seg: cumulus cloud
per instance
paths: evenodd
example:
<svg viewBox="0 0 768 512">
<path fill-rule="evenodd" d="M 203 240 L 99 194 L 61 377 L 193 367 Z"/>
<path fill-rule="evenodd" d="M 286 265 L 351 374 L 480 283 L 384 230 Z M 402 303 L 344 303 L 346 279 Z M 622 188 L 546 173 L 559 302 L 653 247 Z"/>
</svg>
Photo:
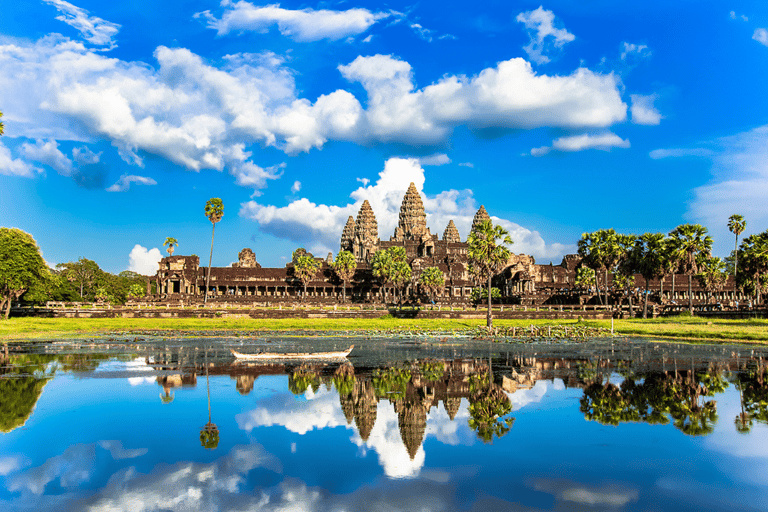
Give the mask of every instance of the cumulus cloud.
<svg viewBox="0 0 768 512">
<path fill-rule="evenodd" d="M 254 31 L 264 33 L 276 24 L 281 34 L 299 42 L 310 42 L 324 39 L 337 40 L 363 33 L 379 20 L 388 17 L 390 13 L 374 13 L 364 8 L 355 8 L 344 11 L 303 9 L 299 10 L 284 9 L 278 4 L 258 6 L 246 1 L 225 4 L 225 10 L 219 20 L 207 10 L 195 16 L 207 19 L 209 28 L 215 29 L 220 36 L 236 31 Z"/>
<path fill-rule="evenodd" d="M 28 160 L 32 160 L 49 166 L 58 172 L 61 176 L 71 176 L 73 172 L 73 162 L 59 150 L 57 141 L 50 139 L 46 141 L 38 139 L 34 144 L 24 143 L 21 147 L 21 152 Z"/>
<path fill-rule="evenodd" d="M 42 0 L 55 7 L 61 14 L 56 19 L 64 22 L 76 29 L 86 41 L 99 46 L 109 46 L 109 49 L 116 47 L 114 38 L 122 26 L 93 16 L 89 16 L 89 12 L 83 9 L 63 0 Z"/>
<path fill-rule="evenodd" d="M 561 137 L 554 140 L 551 147 L 545 146 L 531 149 L 531 156 L 542 156 L 547 154 L 554 149 L 555 150 L 567 152 L 573 152 L 591 149 L 597 149 L 605 151 L 610 151 L 613 147 L 626 148 L 630 147 L 630 142 L 611 132 L 606 132 L 595 134 L 582 134 L 578 135 Z"/>
<path fill-rule="evenodd" d="M 654 103 L 658 96 L 657 94 L 645 95 L 640 95 L 634 94 L 630 96 L 631 100 L 631 105 L 630 110 L 632 122 L 636 124 L 649 125 L 658 125 L 662 117 L 660 112 L 654 107 Z"/>
<path fill-rule="evenodd" d="M 158 248 L 153 248 L 149 250 L 141 245 L 136 244 L 129 254 L 129 262 L 128 269 L 142 275 L 154 275 L 158 270 L 159 263 L 162 258 L 162 254 Z"/>
<path fill-rule="evenodd" d="M 768 47 L 768 30 L 764 28 L 757 28 L 753 34 L 752 39 Z"/>
<path fill-rule="evenodd" d="M 428 156 L 419 158 L 419 164 L 423 166 L 439 166 L 451 163 L 451 159 L 447 155 L 443 153 L 438 153 Z"/>
<path fill-rule="evenodd" d="M 157 185 L 157 182 L 152 178 L 135 175 L 122 175 L 117 182 L 106 189 L 109 192 L 123 192 L 129 190 L 131 183 L 136 183 L 142 185 Z"/>
<path fill-rule="evenodd" d="M 298 181 L 295 181 L 291 187 L 291 192 L 294 193 L 298 193 L 301 189 L 301 182 L 297 180 Z"/>
<path fill-rule="evenodd" d="M 22 467 L 22 461 L 20 457 L 6 457 L 0 458 L 0 476 L 6 476 L 16 471 Z"/>
<path fill-rule="evenodd" d="M 254 201 L 241 204 L 240 215 L 258 222 L 260 230 L 277 237 L 304 244 L 316 255 L 337 250 L 342 230 L 349 216 L 356 216 L 363 201 L 368 199 L 376 216 L 380 238 L 387 239 L 396 227 L 403 197 L 411 181 L 420 192 L 424 189 L 425 173 L 417 158 L 389 158 L 375 183 L 366 183 L 350 193 L 352 201 L 343 206 L 314 203 L 305 198 L 298 199 L 285 206 L 264 205 Z M 441 236 L 449 221 L 453 219 L 463 239 L 467 237 L 474 215 L 479 207 L 471 190 L 447 190 L 432 196 L 423 196 L 428 225 L 433 232 Z M 513 252 L 531 254 L 538 258 L 557 258 L 573 248 L 559 244 L 546 244 L 539 233 L 525 228 L 509 220 L 492 217 L 494 221 L 509 230 L 514 241 Z"/>
<path fill-rule="evenodd" d="M 747 16 L 743 15 L 739 15 L 737 16 L 737 13 L 734 11 L 730 11 L 730 15 L 731 19 L 737 19 L 737 17 L 740 19 L 744 21 L 748 21 L 749 19 Z"/>
<path fill-rule="evenodd" d="M 0 96 L 14 105 L 14 129 L 19 136 L 47 141 L 56 140 L 90 141 L 96 139 L 109 140 L 124 160 L 132 165 L 143 165 L 143 153 L 151 153 L 195 172 L 203 169 L 228 170 L 240 184 L 258 190 L 280 175 L 278 169 L 258 167 L 245 147 L 254 144 L 276 147 L 290 155 L 320 147 L 330 140 L 369 144 L 380 142 L 443 146 L 455 127 L 465 125 L 474 130 L 495 129 L 526 129 L 546 126 L 571 129 L 605 127 L 626 120 L 627 105 L 621 99 L 618 77 L 581 68 L 564 77 L 535 74 L 528 62 L 520 58 L 501 62 L 471 77 L 448 75 L 420 90 L 415 84 L 410 63 L 388 55 L 361 56 L 337 69 L 348 81 L 361 83 L 368 97 L 365 109 L 351 92 L 339 89 L 319 96 L 314 102 L 298 96 L 292 70 L 286 67 L 284 59 L 272 53 L 227 55 L 219 68 L 186 49 L 159 46 L 155 51 L 156 66 L 110 58 L 60 36 L 50 36 L 33 43 L 23 42 L 0 44 Z M 77 158 L 95 158 L 80 153 Z"/>
<path fill-rule="evenodd" d="M 33 177 L 42 172 L 42 170 L 34 167 L 24 160 L 20 159 L 14 159 L 9 148 L 0 141 L 0 175 L 6 175 L 26 177 Z"/>
<path fill-rule="evenodd" d="M 529 35 L 530 39 L 530 43 L 524 49 L 531 59 L 538 64 L 542 64 L 550 61 L 550 58 L 544 54 L 549 52 L 554 48 L 561 48 L 567 43 L 574 40 L 575 36 L 563 28 L 555 28 L 554 24 L 555 18 L 553 11 L 544 10 L 542 5 L 535 10 L 519 13 L 516 19 L 519 22 L 524 24 Z"/>
</svg>

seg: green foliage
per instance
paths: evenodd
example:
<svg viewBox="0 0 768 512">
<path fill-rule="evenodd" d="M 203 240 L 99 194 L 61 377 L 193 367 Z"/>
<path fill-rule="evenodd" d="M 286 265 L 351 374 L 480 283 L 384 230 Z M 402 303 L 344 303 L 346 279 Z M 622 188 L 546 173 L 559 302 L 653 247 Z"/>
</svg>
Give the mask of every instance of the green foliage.
<svg viewBox="0 0 768 512">
<path fill-rule="evenodd" d="M 0 135 L 1 137 L 4 133 L 4 125 L 2 121 L 0 121 Z M 0 112 L 0 118 L 2 118 L 2 112 Z"/>
<path fill-rule="evenodd" d="M 430 382 L 434 382 L 438 381 L 442 379 L 445 373 L 445 364 L 440 361 L 430 362 L 432 361 L 427 361 L 419 364 L 419 371 L 424 379 Z"/>
<path fill-rule="evenodd" d="M 311 385 L 314 392 L 318 391 L 320 387 L 320 377 L 316 372 L 303 368 L 299 368 L 290 375 L 288 386 L 290 391 L 295 395 L 303 395 Z"/>
<path fill-rule="evenodd" d="M 339 395 L 343 397 L 352 394 L 354 387 L 354 376 L 347 374 L 338 374 L 333 376 L 333 384 Z"/>
<path fill-rule="evenodd" d="M 168 247 L 167 250 L 170 256 L 171 255 L 172 255 L 176 247 L 179 245 L 177 239 L 176 239 L 172 237 L 167 237 L 163 245 Z"/>
<path fill-rule="evenodd" d="M 200 441 L 203 448 L 212 450 L 217 448 L 219 441 L 219 432 L 218 428 L 215 424 L 211 423 L 207 423 L 201 431 L 200 434 Z"/>
<path fill-rule="evenodd" d="M 0 228 L 0 311 L 5 306 L 6 318 L 10 307 L 10 302 L 18 299 L 31 287 L 42 284 L 49 279 L 50 273 L 41 255 L 38 247 L 32 236 L 25 232 L 15 228 Z"/>
<path fill-rule="evenodd" d="M 500 438 L 507 434 L 511 429 L 515 419 L 508 416 L 512 411 L 512 404 L 510 398 L 497 385 L 490 385 L 471 395 L 469 410 L 470 417 L 468 423 L 470 427 L 484 443 L 492 442 L 494 438 Z"/>
<path fill-rule="evenodd" d="M 373 263 L 373 275 L 379 279 L 382 284 L 390 283 L 399 288 L 405 284 L 410 282 L 412 273 L 410 265 L 407 264 L 406 253 L 404 247 L 397 246 L 384 250 L 379 250 L 374 254 Z"/>
<path fill-rule="evenodd" d="M 737 282 L 743 289 L 749 293 L 761 293 L 766 290 L 766 285 L 768 285 L 768 230 L 764 232 L 747 237 L 743 240 L 739 250 L 740 261 L 742 272 L 737 273 Z"/>
<path fill-rule="evenodd" d="M 127 298 L 133 299 L 142 298 L 145 294 L 145 286 L 137 283 L 133 283 L 135 284 L 130 285 L 128 293 Z"/>
<path fill-rule="evenodd" d="M 372 378 L 372 382 L 377 398 L 403 399 L 405 396 L 407 385 L 410 381 L 412 377 L 410 370 L 402 368 L 388 367 L 390 368 L 378 369 L 374 370 Z"/>
<path fill-rule="evenodd" d="M 357 267 L 357 262 L 355 256 L 350 251 L 340 251 L 331 265 L 331 267 L 338 277 L 344 284 L 343 289 L 343 301 L 346 302 L 346 288 L 347 284 L 354 275 Z"/>
<path fill-rule="evenodd" d="M 475 304 L 480 304 L 486 302 L 488 298 L 488 290 L 480 287 L 476 287 L 472 289 L 470 297 L 471 301 Z M 501 293 L 498 287 L 491 287 L 491 300 L 498 302 L 501 298 Z"/>
<path fill-rule="evenodd" d="M 222 200 L 219 198 L 212 198 L 207 201 L 205 208 L 205 216 L 210 220 L 212 224 L 219 222 L 223 216 L 224 212 L 224 206 Z"/>
<path fill-rule="evenodd" d="M 589 290 L 596 285 L 596 274 L 594 269 L 585 266 L 581 266 L 577 268 L 576 275 L 574 283 L 577 288 L 581 290 Z"/>
<path fill-rule="evenodd" d="M 721 290 L 725 285 L 728 275 L 726 272 L 726 266 L 723 260 L 717 257 L 704 257 L 699 266 L 699 272 L 696 276 L 699 280 L 703 287 L 707 290 L 708 294 L 715 291 Z"/>
<path fill-rule="evenodd" d="M 684 273 L 694 275 L 699 272 L 699 263 L 701 259 L 696 257 L 701 254 L 709 254 L 711 250 L 713 242 L 712 238 L 707 235 L 707 229 L 701 225 L 695 224 L 685 224 L 677 227 L 669 233 L 672 243 L 671 248 L 674 258 L 681 262 Z"/>
<path fill-rule="evenodd" d="M 478 277 L 487 281 L 487 293 L 493 296 L 491 289 L 491 279 L 504 268 L 509 258 L 510 251 L 506 246 L 514 243 L 508 233 L 501 225 L 494 226 L 491 220 L 483 220 L 474 227 L 468 238 L 468 247 L 467 251 L 469 263 Z M 492 321 L 491 300 L 489 300 L 487 311 L 487 327 L 492 329 Z"/>
<path fill-rule="evenodd" d="M 321 262 L 315 259 L 310 253 L 306 253 L 296 256 L 294 252 L 294 276 L 304 285 L 304 294 L 302 298 L 306 295 L 306 291 L 307 283 L 313 279 L 321 265 Z"/>
<path fill-rule="evenodd" d="M 441 270 L 437 267 L 428 267 L 422 271 L 419 280 L 420 285 L 428 290 L 433 300 L 436 293 L 445 286 L 445 276 Z"/>
</svg>

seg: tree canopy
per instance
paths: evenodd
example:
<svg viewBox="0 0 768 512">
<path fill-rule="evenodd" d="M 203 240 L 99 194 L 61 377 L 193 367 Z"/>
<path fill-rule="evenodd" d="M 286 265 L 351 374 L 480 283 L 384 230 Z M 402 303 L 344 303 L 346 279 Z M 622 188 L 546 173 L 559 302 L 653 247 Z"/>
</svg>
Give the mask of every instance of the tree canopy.
<svg viewBox="0 0 768 512">
<path fill-rule="evenodd" d="M 356 257 L 350 251 L 340 251 L 331 266 L 333 270 L 341 281 L 343 282 L 343 302 L 346 302 L 346 287 L 349 280 L 353 277 L 357 267 Z"/>
<path fill-rule="evenodd" d="M 430 292 L 430 297 L 434 302 L 434 296 L 436 292 L 444 287 L 446 279 L 444 273 L 437 267 L 429 267 L 423 270 L 419 278 L 419 284 Z"/>
<path fill-rule="evenodd" d="M 306 296 L 307 283 L 313 279 L 321 265 L 321 262 L 317 260 L 309 253 L 306 253 L 295 256 L 294 267 L 294 276 L 302 282 L 304 289 L 304 293 L 301 300 L 304 300 Z"/>
<path fill-rule="evenodd" d="M 491 220 L 487 219 L 478 223 L 471 232 L 468 238 L 468 255 L 469 263 L 475 270 L 479 277 L 487 280 L 488 299 L 487 318 L 487 328 L 492 329 L 491 292 L 491 280 L 502 269 L 509 259 L 509 250 L 506 246 L 514 243 L 506 229 L 499 225 L 494 226 Z"/>
<path fill-rule="evenodd" d="M 0 228 L 0 311 L 5 306 L 5 317 L 9 317 L 11 301 L 16 300 L 31 287 L 45 280 L 50 278 L 50 273 L 40 253 L 38 246 L 30 234 L 15 228 Z"/>
</svg>

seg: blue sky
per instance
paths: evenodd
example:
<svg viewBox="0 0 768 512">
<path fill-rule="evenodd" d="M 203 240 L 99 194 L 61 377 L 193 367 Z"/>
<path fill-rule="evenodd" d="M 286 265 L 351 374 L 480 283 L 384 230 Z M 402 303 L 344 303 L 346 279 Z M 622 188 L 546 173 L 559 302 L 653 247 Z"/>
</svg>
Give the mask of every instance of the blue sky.
<svg viewBox="0 0 768 512">
<path fill-rule="evenodd" d="M 222 197 L 226 212 L 216 231 L 213 265 L 228 266 L 243 247 L 251 247 L 262 266 L 283 266 L 294 248 L 303 246 L 319 255 L 336 252 L 343 225 L 365 198 L 371 202 L 384 240 L 393 234 L 401 198 L 412 180 L 422 192 L 432 233 L 441 234 L 452 218 L 464 239 L 479 204 L 512 233 L 514 252 L 532 254 L 539 263 L 557 262 L 574 247 L 582 232 L 611 227 L 624 233 L 667 232 L 683 222 L 703 223 L 711 231 L 715 255 L 726 256 L 735 241 L 726 226 L 728 216 L 738 212 L 747 218 L 747 235 L 768 229 L 768 104 L 764 101 L 768 70 L 768 6 L 763 2 L 591 2 L 587 5 L 571 2 L 295 2 L 215 1 L 115 2 L 45 0 L 4 3 L 0 23 L 0 102 L 6 134 L 0 140 L 0 201 L 3 223 L 33 234 L 50 265 L 87 256 L 112 273 L 130 269 L 149 274 L 168 235 L 179 239 L 177 254 L 197 254 L 208 260 L 211 226 L 202 212 L 209 197 Z"/>
</svg>

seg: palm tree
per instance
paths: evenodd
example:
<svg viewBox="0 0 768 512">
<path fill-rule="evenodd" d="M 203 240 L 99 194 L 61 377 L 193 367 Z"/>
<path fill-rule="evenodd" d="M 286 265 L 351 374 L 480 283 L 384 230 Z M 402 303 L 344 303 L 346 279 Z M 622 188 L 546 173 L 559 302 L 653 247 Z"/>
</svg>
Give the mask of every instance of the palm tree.
<svg viewBox="0 0 768 512">
<path fill-rule="evenodd" d="M 387 250 L 379 250 L 374 254 L 372 262 L 372 273 L 380 282 L 383 292 L 383 302 L 386 303 L 386 284 L 391 280 L 393 261 L 391 252 Z"/>
<path fill-rule="evenodd" d="M 487 280 L 488 299 L 487 320 L 487 326 L 490 331 L 492 327 L 491 292 L 491 280 L 497 273 L 503 269 L 509 258 L 509 249 L 505 246 L 513 243 L 508 231 L 499 225 L 494 226 L 491 220 L 487 219 L 477 224 L 468 237 L 468 255 L 469 263 L 476 269 L 480 276 Z"/>
<path fill-rule="evenodd" d="M 649 289 L 649 281 L 655 278 L 659 278 L 663 279 L 664 271 L 664 242 L 665 236 L 661 233 L 645 233 L 638 238 L 631 254 L 635 267 L 645 280 L 645 293 L 643 313 L 643 318 L 647 320 L 647 312 Z"/>
<path fill-rule="evenodd" d="M 207 348 L 205 354 L 206 380 L 209 418 L 208 423 L 201 429 L 200 436 L 201 446 L 207 449 L 216 449 L 219 442 L 219 434 L 218 427 L 212 422 L 211 415 L 210 388 L 209 383 L 209 369 L 207 361 Z"/>
<path fill-rule="evenodd" d="M 711 257 L 703 259 L 700 263 L 700 271 L 697 275 L 701 283 L 707 291 L 707 303 L 710 302 L 712 292 L 723 288 L 728 277 L 725 271 L 725 263 L 718 257 Z"/>
<path fill-rule="evenodd" d="M 421 286 L 429 290 L 430 294 L 430 298 L 434 303 L 434 296 L 437 290 L 442 289 L 445 285 L 445 276 L 441 270 L 437 267 L 427 267 L 421 274 L 419 278 L 419 282 Z"/>
<path fill-rule="evenodd" d="M 668 234 L 674 240 L 673 245 L 673 252 L 683 264 L 684 273 L 688 275 L 688 282 L 689 312 L 693 316 L 692 277 L 699 272 L 699 255 L 705 254 L 709 255 L 711 250 L 713 241 L 711 237 L 707 235 L 707 229 L 701 225 L 695 224 L 685 224 L 679 226 Z"/>
<path fill-rule="evenodd" d="M 604 281 L 606 300 L 607 303 L 608 281 L 608 272 L 614 269 L 615 266 L 620 258 L 620 248 L 617 242 L 617 238 L 618 234 L 612 229 L 606 230 L 599 230 L 593 233 L 584 233 L 578 243 L 578 254 L 583 258 L 584 264 L 596 271 L 604 270 Z M 603 301 L 600 295 L 599 288 L 597 284 L 598 297 L 602 305 Z"/>
<path fill-rule="evenodd" d="M 768 231 L 747 237 L 742 242 L 740 250 L 743 257 L 743 272 L 739 280 L 741 284 L 754 289 L 756 293 L 756 303 L 761 303 L 762 290 L 765 285 L 764 279 L 761 284 L 761 279 L 768 270 Z"/>
<path fill-rule="evenodd" d="M 212 224 L 212 236 L 211 247 L 205 291 L 204 299 L 204 303 L 206 303 L 209 289 L 213 246 L 215 231 L 215 224 L 221 220 L 224 212 L 224 206 L 222 200 L 219 198 L 212 198 L 207 201 L 205 208 L 205 216 L 209 219 Z"/>
<path fill-rule="evenodd" d="M 168 236 L 163 244 L 164 246 L 168 246 L 167 251 L 169 254 L 169 256 L 172 256 L 175 248 L 176 247 L 178 246 L 178 242 L 175 238 L 169 237 Z"/>
<path fill-rule="evenodd" d="M 0 123 L 0 135 L 1 137 L 4 133 L 4 125 L 1 120 Z M 2 118 L 2 112 L 0 112 L 0 118 Z"/>
<path fill-rule="evenodd" d="M 735 234 L 735 255 L 734 274 L 734 278 L 737 274 L 738 268 L 738 238 L 740 234 L 744 231 L 746 226 L 746 222 L 743 216 L 736 214 L 729 216 L 728 223 L 728 227 L 731 232 Z"/>
<path fill-rule="evenodd" d="M 348 282 L 354 275 L 357 265 L 356 260 L 352 252 L 347 251 L 340 251 L 337 255 L 335 260 L 332 265 L 332 268 L 339 278 L 343 283 L 343 298 L 342 302 L 346 302 L 346 287 Z"/>
<path fill-rule="evenodd" d="M 312 254 L 304 252 L 306 253 L 295 256 L 294 254 L 294 276 L 302 282 L 304 291 L 302 297 L 302 302 L 304 302 L 306 297 L 308 283 L 316 274 L 321 264 L 320 262 L 316 260 Z"/>
</svg>

